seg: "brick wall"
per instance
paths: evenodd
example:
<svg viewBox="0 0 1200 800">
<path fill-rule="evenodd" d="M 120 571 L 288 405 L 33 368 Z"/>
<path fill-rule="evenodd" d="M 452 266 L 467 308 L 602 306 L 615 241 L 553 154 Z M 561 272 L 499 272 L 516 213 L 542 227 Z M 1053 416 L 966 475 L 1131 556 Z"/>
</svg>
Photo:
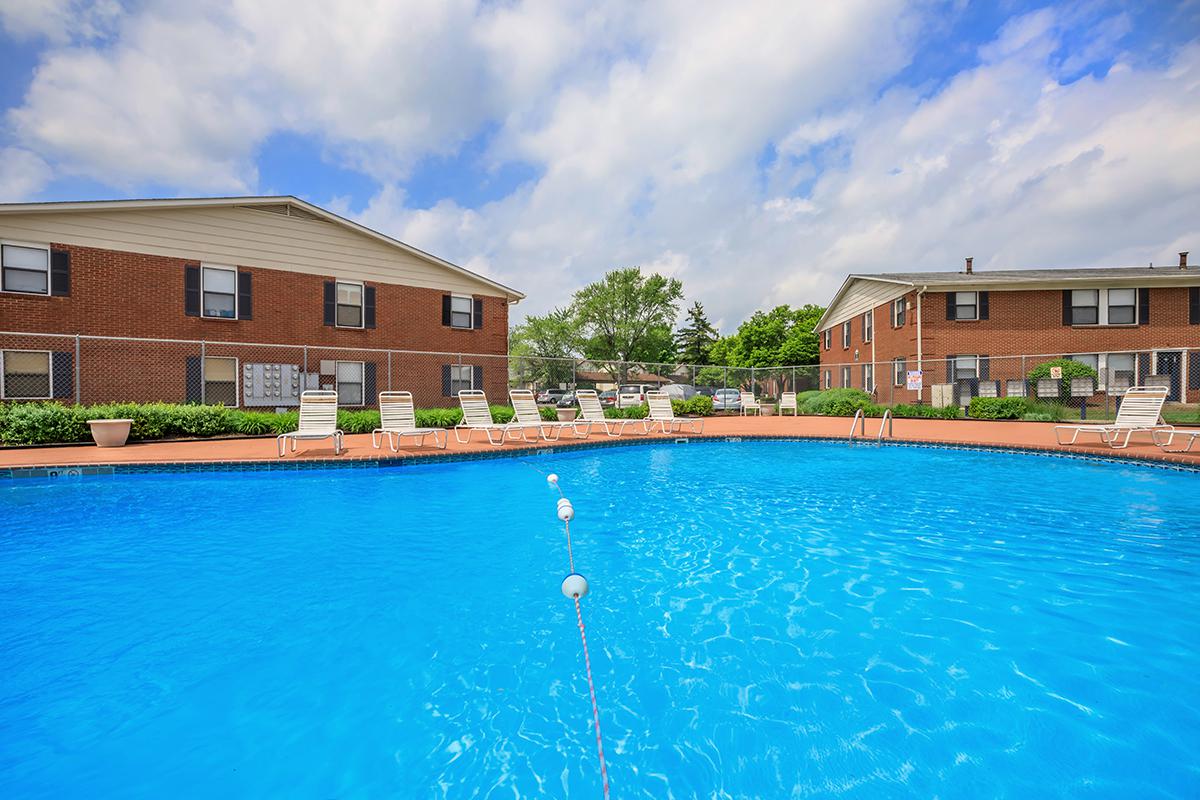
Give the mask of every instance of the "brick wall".
<svg viewBox="0 0 1200 800">
<path fill-rule="evenodd" d="M 442 290 L 369 282 L 376 289 L 376 327 L 368 330 L 324 326 L 324 277 L 241 265 L 237 269 L 252 273 L 253 319 L 236 321 L 186 316 L 184 304 L 184 267 L 190 260 L 56 244 L 51 247 L 71 253 L 71 293 L 68 298 L 0 293 L 0 330 L 30 332 L 199 340 L 209 342 L 208 355 L 235 355 L 242 362 L 301 363 L 300 349 L 226 347 L 224 353 L 216 342 L 310 345 L 309 369 L 323 358 L 376 362 L 378 390 L 392 389 L 413 391 L 418 406 L 452 405 L 456 400 L 442 395 L 442 365 L 458 361 L 455 357 L 393 355 L 389 370 L 387 354 L 350 353 L 316 348 L 355 348 L 415 350 L 492 355 L 486 359 L 464 359 L 464 363 L 482 362 L 484 386 L 490 397 L 502 401 L 508 388 L 507 363 L 508 302 L 502 297 L 482 296 L 483 328 L 464 331 L 442 325 Z M 183 361 L 193 348 L 180 345 L 139 345 L 85 341 L 80 356 L 84 400 L 183 400 L 186 376 Z M 61 350 L 62 340 L 43 349 Z M 5 348 L 29 346 L 6 341 Z"/>
</svg>

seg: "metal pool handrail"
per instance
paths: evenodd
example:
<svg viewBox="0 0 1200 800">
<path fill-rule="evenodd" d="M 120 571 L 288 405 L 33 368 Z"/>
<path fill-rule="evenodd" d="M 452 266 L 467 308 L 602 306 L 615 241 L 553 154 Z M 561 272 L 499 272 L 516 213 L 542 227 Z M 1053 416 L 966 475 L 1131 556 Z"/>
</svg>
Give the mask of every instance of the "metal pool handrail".
<svg viewBox="0 0 1200 800">
<path fill-rule="evenodd" d="M 876 442 L 877 446 L 881 445 L 884 436 L 885 426 L 887 431 L 888 438 L 894 438 L 892 426 L 894 417 L 890 408 L 887 408 L 884 413 Z M 864 425 L 865 427 L 865 418 Z"/>
<path fill-rule="evenodd" d="M 860 425 L 862 438 L 865 438 L 865 415 L 863 409 L 860 408 L 856 411 L 849 436 L 848 443 L 853 446 L 855 434 L 855 427 Z"/>
</svg>

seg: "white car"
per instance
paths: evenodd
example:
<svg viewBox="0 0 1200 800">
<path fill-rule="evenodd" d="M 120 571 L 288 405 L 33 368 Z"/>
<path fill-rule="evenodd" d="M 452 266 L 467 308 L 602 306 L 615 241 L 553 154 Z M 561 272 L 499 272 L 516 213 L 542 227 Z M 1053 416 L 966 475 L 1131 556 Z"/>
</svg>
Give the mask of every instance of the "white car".
<svg viewBox="0 0 1200 800">
<path fill-rule="evenodd" d="M 618 387 L 617 408 L 628 408 L 646 404 L 646 399 L 645 395 L 647 391 L 651 391 L 655 389 L 654 385 L 644 384 L 625 384 Z"/>
</svg>

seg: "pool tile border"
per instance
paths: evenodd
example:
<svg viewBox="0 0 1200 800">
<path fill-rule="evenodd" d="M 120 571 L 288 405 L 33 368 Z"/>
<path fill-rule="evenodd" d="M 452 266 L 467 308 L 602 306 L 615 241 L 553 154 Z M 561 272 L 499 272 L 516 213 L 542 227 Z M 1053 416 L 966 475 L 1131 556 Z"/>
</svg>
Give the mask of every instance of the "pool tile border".
<svg viewBox="0 0 1200 800">
<path fill-rule="evenodd" d="M 298 471 L 329 469 L 363 469 L 392 468 L 423 464 L 489 460 L 501 458 L 539 458 L 573 452 L 616 447 L 681 444 L 693 441 L 734 443 L 745 441 L 781 442 L 813 441 L 848 444 L 844 438 L 817 435 L 729 434 L 694 434 L 689 436 L 616 439 L 609 441 L 557 442 L 543 446 L 504 447 L 495 450 L 458 453 L 425 453 L 418 455 L 340 458 L 336 457 L 278 461 L 270 460 L 140 463 L 121 463 L 0 468 L 0 479 L 51 478 L 137 474 L 228 472 Z M 890 439 L 878 443 L 862 442 L 854 447 L 907 447 L 984 452 L 1001 452 L 1107 463 L 1123 464 L 1194 473 L 1200 472 L 1200 464 L 1149 456 L 1066 451 L 1057 448 L 1021 445 L 988 445 L 972 442 L 943 442 L 914 439 Z"/>
</svg>

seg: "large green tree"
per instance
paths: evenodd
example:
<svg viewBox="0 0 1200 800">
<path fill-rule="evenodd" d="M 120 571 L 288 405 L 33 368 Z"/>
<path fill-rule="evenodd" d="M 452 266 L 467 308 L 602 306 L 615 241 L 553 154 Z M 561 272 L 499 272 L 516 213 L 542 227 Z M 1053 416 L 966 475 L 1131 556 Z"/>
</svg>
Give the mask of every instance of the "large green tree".
<svg viewBox="0 0 1200 800">
<path fill-rule="evenodd" d="M 710 352 L 714 362 L 736 367 L 799 366 L 819 363 L 819 337 L 813 329 L 824 312 L 821 306 L 809 305 L 794 309 L 785 304 L 768 311 L 758 311 L 740 325 L 736 333 L 717 342 Z"/>
<path fill-rule="evenodd" d="M 509 354 L 513 359 L 514 378 L 523 383 L 531 382 L 536 385 L 555 386 L 570 382 L 574 373 L 573 366 L 578 350 L 579 340 L 572 310 L 567 308 L 554 310 L 543 316 L 528 316 L 510 332 Z"/>
<path fill-rule="evenodd" d="M 683 296 L 682 282 L 656 274 L 645 274 L 637 267 L 612 270 L 601 280 L 587 286 L 575 293 L 572 306 L 574 317 L 581 335 L 581 349 L 586 358 L 597 361 L 656 363 L 670 361 L 674 359 L 672 327 L 678 315 L 679 303 Z M 625 382 L 629 372 L 627 363 L 604 365 L 618 382 Z"/>
<path fill-rule="evenodd" d="M 683 363 L 703 365 L 709 363 L 710 351 L 719 338 L 718 334 L 707 318 L 702 305 L 699 301 L 695 301 L 687 313 L 686 324 L 675 333 L 675 345 L 677 358 Z"/>
</svg>

